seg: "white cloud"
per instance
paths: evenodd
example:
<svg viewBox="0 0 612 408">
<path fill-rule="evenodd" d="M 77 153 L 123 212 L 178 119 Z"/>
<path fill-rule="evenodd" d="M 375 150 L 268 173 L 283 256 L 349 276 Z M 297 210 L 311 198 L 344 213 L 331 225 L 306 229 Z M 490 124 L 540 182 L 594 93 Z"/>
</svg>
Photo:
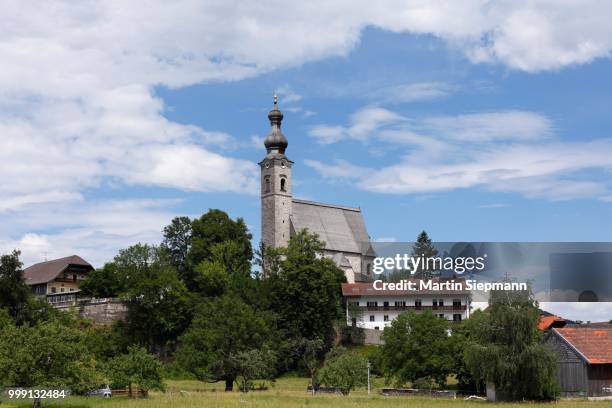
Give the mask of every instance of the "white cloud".
<svg viewBox="0 0 612 408">
<path fill-rule="evenodd" d="M 6 214 L 0 215 L 0 253 L 6 253 L 14 249 L 20 249 L 25 266 L 41 261 L 45 258 L 52 259 L 77 253 L 96 266 L 100 266 L 114 257 L 118 250 L 140 242 L 158 244 L 161 239 L 161 231 L 175 215 L 171 209 L 177 204 L 177 200 L 161 200 L 130 199 L 126 200 L 102 200 L 94 202 L 81 201 L 69 203 L 42 204 L 32 204 Z"/>
<path fill-rule="evenodd" d="M 374 106 L 368 106 L 352 114 L 349 120 L 349 127 L 320 125 L 314 126 L 309 130 L 309 135 L 317 139 L 318 142 L 324 144 L 331 144 L 347 138 L 361 140 L 365 140 L 374 135 L 372 133 L 389 124 L 399 122 L 405 120 L 402 116 L 386 109 Z"/>
<path fill-rule="evenodd" d="M 276 89 L 275 93 L 283 103 L 291 103 L 299 101 L 302 99 L 302 96 L 293 90 L 289 85 L 286 84 Z"/>
<path fill-rule="evenodd" d="M 465 141 L 483 142 L 493 140 L 525 140 L 549 137 L 552 132 L 552 124 L 546 117 L 532 112 L 524 111 L 510 111 L 491 112 L 453 116 L 447 116 L 426 118 L 422 126 L 428 133 Z"/>
<path fill-rule="evenodd" d="M 451 94 L 454 90 L 454 87 L 446 83 L 440 82 L 422 82 L 420 83 L 403 84 L 385 88 L 371 93 L 372 97 L 386 101 L 393 102 L 412 102 L 434 100 L 444 98 Z"/>
<path fill-rule="evenodd" d="M 612 302 L 540 302 L 540 308 L 554 314 L 570 320 L 580 320 L 584 322 L 606 322 L 612 320 Z"/>
<path fill-rule="evenodd" d="M 368 138 L 391 145 L 407 145 L 410 149 L 398 162 L 375 169 L 342 162 L 329 165 L 316 161 L 306 161 L 308 165 L 325 177 L 342 178 L 354 181 L 361 189 L 384 193 L 424 193 L 474 187 L 482 187 L 492 191 L 515 192 L 531 198 L 540 197 L 559 200 L 587 197 L 608 197 L 611 186 L 606 181 L 586 179 L 578 173 L 590 170 L 608 171 L 612 169 L 612 139 L 602 139 L 585 142 L 562 142 L 555 138 L 553 125 L 546 117 L 532 112 L 520 111 L 506 111 L 416 119 L 405 118 L 385 110 L 383 117 L 390 120 L 369 120 L 377 115 L 364 114 L 367 131 L 359 134 L 363 138 Z M 325 127 L 336 132 L 323 140 L 328 143 L 352 136 L 351 130 L 364 110 L 360 110 L 350 117 L 348 126 Z M 321 141 L 323 134 L 313 134 Z"/>
<path fill-rule="evenodd" d="M 68 209 L 87 190 L 107 184 L 122 186 L 135 184 L 171 187 L 184 190 L 254 192 L 256 166 L 252 163 L 219 154 L 218 144 L 232 145 L 229 134 L 171 121 L 164 117 L 165 106 L 153 91 L 158 86 L 177 88 L 209 81 L 231 81 L 332 56 L 347 55 L 359 42 L 361 32 L 368 26 L 398 32 L 435 35 L 464 52 L 471 60 L 506 64 L 510 68 L 531 71 L 555 69 L 609 57 L 612 40 L 608 6 L 595 2 L 530 2 L 440 1 L 424 4 L 420 1 L 396 1 L 385 3 L 367 1 L 301 2 L 269 1 L 246 3 L 195 0 L 132 2 L 127 1 L 81 2 L 50 1 L 37 3 L 13 0 L 4 3 L 0 19 L 0 53 L 3 59 L 0 74 L 0 200 L 4 213 L 43 203 L 63 203 Z M 374 130 L 403 120 L 391 112 L 372 107 L 355 118 L 347 128 L 318 129 L 321 142 L 348 137 L 365 141 Z M 45 247 L 46 243 L 71 242 L 78 247 L 88 238 L 95 244 L 97 237 L 92 225 L 68 233 L 27 235 L 6 240 L 32 247 Z M 125 223 L 135 236 L 146 236 L 138 227 L 149 221 L 132 214 L 139 223 Z M 435 89 L 411 89 L 413 97 L 437 97 Z M 485 163 L 494 159 L 485 152 L 476 153 Z M 464 178 L 479 180 L 474 171 L 465 171 Z M 403 189 L 406 183 L 397 179 L 395 185 Z M 7 238 L 7 224 L 0 228 Z M 596 187 L 582 184 L 584 191 Z"/>
<path fill-rule="evenodd" d="M 397 239 L 393 237 L 381 237 L 374 239 L 374 242 L 397 242 Z"/>
</svg>

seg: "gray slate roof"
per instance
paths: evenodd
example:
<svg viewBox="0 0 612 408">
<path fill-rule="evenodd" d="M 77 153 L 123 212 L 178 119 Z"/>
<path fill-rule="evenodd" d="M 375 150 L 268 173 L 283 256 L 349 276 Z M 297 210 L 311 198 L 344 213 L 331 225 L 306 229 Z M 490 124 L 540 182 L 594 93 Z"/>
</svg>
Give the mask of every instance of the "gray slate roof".
<svg viewBox="0 0 612 408">
<path fill-rule="evenodd" d="M 292 199 L 291 228 L 295 232 L 305 229 L 312 233 L 316 233 L 325 244 L 326 250 L 351 253 L 374 256 L 364 219 L 360 209 L 296 199 Z"/>
</svg>

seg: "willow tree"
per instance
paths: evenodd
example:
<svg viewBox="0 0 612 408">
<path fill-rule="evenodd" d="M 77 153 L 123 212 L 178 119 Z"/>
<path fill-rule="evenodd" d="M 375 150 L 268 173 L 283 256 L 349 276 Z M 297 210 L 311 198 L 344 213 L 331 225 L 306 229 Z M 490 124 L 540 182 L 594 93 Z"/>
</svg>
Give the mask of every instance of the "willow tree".
<svg viewBox="0 0 612 408">
<path fill-rule="evenodd" d="M 541 344 L 541 334 L 536 327 L 539 319 L 538 305 L 530 291 L 492 291 L 487 309 L 471 327 L 470 339 L 464 352 L 465 362 L 474 377 L 495 386 L 496 393 L 501 399 L 512 400 L 545 400 L 557 398 L 559 388 L 555 379 L 556 363 L 555 355 Z"/>
</svg>

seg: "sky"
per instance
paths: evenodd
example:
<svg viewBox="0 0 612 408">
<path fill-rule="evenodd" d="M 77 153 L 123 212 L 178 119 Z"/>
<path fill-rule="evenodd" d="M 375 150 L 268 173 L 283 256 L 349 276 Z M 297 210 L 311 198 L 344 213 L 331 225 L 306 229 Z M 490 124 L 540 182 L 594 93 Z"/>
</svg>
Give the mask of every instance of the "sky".
<svg viewBox="0 0 612 408">
<path fill-rule="evenodd" d="M 163 227 L 176 215 L 199 216 L 210 208 L 221 208 L 233 217 L 244 217 L 257 243 L 259 238 L 258 162 L 265 155 L 262 141 L 270 127 L 266 116 L 276 92 L 284 116 L 283 131 L 289 141 L 287 156 L 294 161 L 294 196 L 362 208 L 372 240 L 411 241 L 423 229 L 436 241 L 610 241 L 612 228 L 612 74 L 612 27 L 609 23 L 612 5 L 604 1 L 345 1 L 323 2 L 157 1 L 51 1 L 40 3 L 8 1 L 0 18 L 0 252 L 19 248 L 25 264 L 78 253 L 97 267 L 112 259 L 118 250 L 138 242 L 159 243 Z"/>
</svg>

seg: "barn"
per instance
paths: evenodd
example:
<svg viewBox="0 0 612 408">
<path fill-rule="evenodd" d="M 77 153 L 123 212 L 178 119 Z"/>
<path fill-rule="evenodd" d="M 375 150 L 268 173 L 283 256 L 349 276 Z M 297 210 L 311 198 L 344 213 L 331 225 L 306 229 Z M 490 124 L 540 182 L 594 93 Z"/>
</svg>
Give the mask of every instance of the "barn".
<svg viewBox="0 0 612 408">
<path fill-rule="evenodd" d="M 583 324 L 581 325 L 570 325 L 560 328 L 554 328 L 547 333 L 543 342 L 557 354 L 559 363 L 558 378 L 561 389 L 561 397 L 612 398 L 612 324 Z"/>
</svg>

